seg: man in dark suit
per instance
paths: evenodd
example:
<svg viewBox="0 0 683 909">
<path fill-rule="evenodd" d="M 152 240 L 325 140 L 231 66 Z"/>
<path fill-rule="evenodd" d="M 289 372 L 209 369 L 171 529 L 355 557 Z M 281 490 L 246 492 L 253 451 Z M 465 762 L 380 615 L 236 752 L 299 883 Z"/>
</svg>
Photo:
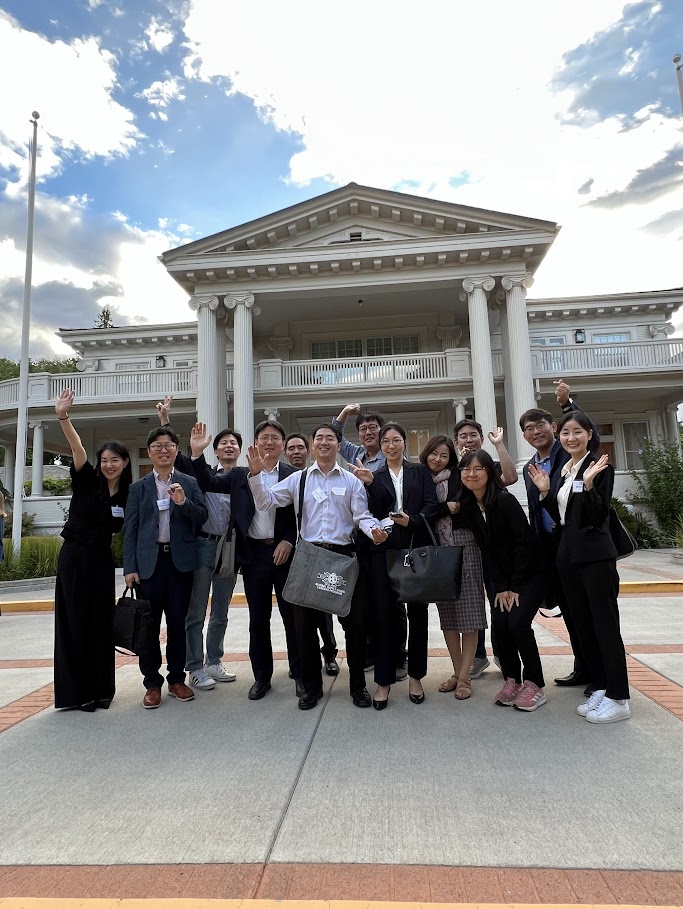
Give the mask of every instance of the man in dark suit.
<svg viewBox="0 0 683 909">
<path fill-rule="evenodd" d="M 546 609 L 560 608 L 566 625 L 575 659 L 573 670 L 566 676 L 556 678 L 555 683 L 560 686 L 586 686 L 589 681 L 577 631 L 561 585 L 555 562 L 555 556 L 551 541 L 554 528 L 554 523 L 547 510 L 541 507 L 538 489 L 529 476 L 529 464 L 539 468 L 549 475 L 551 490 L 555 496 L 561 484 L 561 471 L 569 459 L 569 455 L 562 447 L 556 436 L 557 427 L 551 414 L 543 409 L 533 408 L 520 415 L 519 424 L 525 439 L 537 452 L 523 468 L 523 476 L 527 492 L 529 520 L 537 545 L 538 566 L 544 569 L 546 581 L 545 603 Z M 557 401 L 564 413 L 581 410 L 569 396 L 569 386 L 562 380 L 555 380 Z M 594 434 L 597 445 L 600 439 L 595 429 Z"/>
<path fill-rule="evenodd" d="M 211 474 L 202 453 L 211 441 L 204 424 L 198 422 L 192 431 L 190 439 L 195 473 L 201 488 L 208 492 L 230 492 L 236 529 L 236 558 L 241 566 L 250 618 L 250 639 L 249 654 L 255 680 L 248 694 L 250 700 L 262 699 L 270 689 L 273 670 L 273 656 L 270 625 L 274 589 L 285 631 L 290 671 L 298 698 L 304 691 L 291 606 L 282 596 L 297 535 L 296 520 L 293 506 L 266 511 L 255 508 L 252 494 L 247 483 L 248 470 L 236 467 L 227 475 Z M 285 430 L 279 423 L 266 419 L 255 428 L 255 445 L 266 464 L 266 482 L 271 486 L 293 473 L 295 468 L 278 461 L 284 450 Z"/>
<path fill-rule="evenodd" d="M 162 614 L 166 615 L 167 635 L 167 677 L 169 694 L 182 702 L 194 699 L 193 691 L 185 684 L 185 623 L 193 582 L 193 573 L 198 566 L 197 533 L 207 519 L 208 514 L 203 495 L 195 479 L 175 470 L 174 465 L 179 439 L 172 429 L 159 426 L 150 432 L 147 439 L 147 450 L 154 470 L 142 479 L 131 485 L 126 509 L 124 529 L 124 573 L 126 585 L 140 584 L 140 596 L 150 601 L 152 612 L 152 636 L 156 644 L 138 659 L 146 690 L 143 707 L 150 709 L 160 707 L 163 678 L 160 673 L 161 659 L 159 636 Z"/>
</svg>

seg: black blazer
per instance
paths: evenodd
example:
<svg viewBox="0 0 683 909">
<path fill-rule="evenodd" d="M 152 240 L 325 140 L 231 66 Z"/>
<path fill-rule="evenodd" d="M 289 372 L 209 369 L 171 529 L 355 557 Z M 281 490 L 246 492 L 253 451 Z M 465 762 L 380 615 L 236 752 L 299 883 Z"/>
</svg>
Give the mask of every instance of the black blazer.
<svg viewBox="0 0 683 909">
<path fill-rule="evenodd" d="M 464 524 L 472 530 L 482 553 L 485 575 L 490 581 L 495 593 L 509 590 L 519 593 L 533 572 L 534 548 L 530 526 L 522 507 L 516 497 L 505 490 L 497 490 L 494 500 L 486 508 L 486 521 L 483 517 L 474 496 L 469 493 L 463 496 L 460 513 Z"/>
<path fill-rule="evenodd" d="M 560 526 L 560 517 L 556 494 L 551 490 L 542 501 L 542 505 L 549 513 L 556 523 L 557 552 L 558 564 L 564 561 L 577 564 L 612 559 L 616 559 L 617 553 L 609 531 L 609 511 L 614 481 L 614 468 L 609 464 L 606 469 L 594 477 L 592 489 L 570 493 L 565 518 L 565 527 Z M 597 455 L 589 454 L 582 464 L 576 477 L 577 482 L 581 480 L 586 469 L 597 460 Z"/>
<path fill-rule="evenodd" d="M 439 506 L 431 473 L 425 465 L 404 461 L 403 466 L 403 512 L 409 516 L 409 526 L 405 527 L 395 524 L 386 543 L 373 546 L 373 550 L 397 550 L 409 548 L 413 537 L 415 546 L 431 542 L 431 538 L 419 513 L 422 513 L 430 524 L 438 516 Z M 390 475 L 389 469 L 386 465 L 374 473 L 372 483 L 366 487 L 369 511 L 378 519 L 386 518 L 390 511 L 396 510 L 396 499 L 394 485 Z"/>
<path fill-rule="evenodd" d="M 199 486 L 205 492 L 231 493 L 231 512 L 237 533 L 236 540 L 236 558 L 242 564 L 249 564 L 252 559 L 252 545 L 247 534 L 255 513 L 255 504 L 248 482 L 248 468 L 237 467 L 226 473 L 212 473 L 203 456 L 192 461 Z M 276 509 L 274 532 L 274 538 L 276 545 L 284 539 L 294 547 L 297 537 L 297 530 L 294 504 Z M 278 466 L 278 477 L 280 481 L 294 472 L 295 468 L 281 462 Z"/>
</svg>

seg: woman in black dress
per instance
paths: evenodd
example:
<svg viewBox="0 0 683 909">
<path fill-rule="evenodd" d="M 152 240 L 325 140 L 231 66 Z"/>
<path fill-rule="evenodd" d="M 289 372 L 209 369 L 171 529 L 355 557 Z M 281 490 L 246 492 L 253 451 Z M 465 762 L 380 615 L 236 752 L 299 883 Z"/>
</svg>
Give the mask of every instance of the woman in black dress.
<svg viewBox="0 0 683 909">
<path fill-rule="evenodd" d="M 123 527 L 124 510 L 132 476 L 128 451 L 120 442 L 106 442 L 96 454 L 96 468 L 90 464 L 80 438 L 69 418 L 69 410 L 74 400 L 73 390 L 61 391 L 55 406 L 55 411 L 72 452 L 73 462 L 71 473 L 73 492 L 67 520 L 61 534 L 64 539 L 58 562 L 55 593 L 55 643 L 54 668 L 55 707 L 93 712 L 98 708 L 108 708 L 115 694 L 115 655 L 112 636 L 112 616 L 115 599 L 114 569 L 111 537 Z"/>
</svg>

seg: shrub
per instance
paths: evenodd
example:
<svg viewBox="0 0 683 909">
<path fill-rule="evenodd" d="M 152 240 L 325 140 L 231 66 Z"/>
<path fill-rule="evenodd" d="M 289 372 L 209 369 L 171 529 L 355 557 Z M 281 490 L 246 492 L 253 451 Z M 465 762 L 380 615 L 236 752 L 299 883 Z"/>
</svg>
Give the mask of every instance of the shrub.
<svg viewBox="0 0 683 909">
<path fill-rule="evenodd" d="M 17 580 L 27 578 L 38 578 L 51 577 L 56 574 L 57 563 L 62 541 L 61 537 L 54 537 L 42 536 L 40 537 L 27 537 L 22 540 L 21 553 L 20 557 L 15 556 L 12 542 L 7 540 L 4 544 L 5 559 L 0 564 L 0 581 Z"/>
<path fill-rule="evenodd" d="M 57 496 L 70 495 L 72 491 L 71 477 L 45 477 L 43 481 L 43 488 L 45 495 L 52 495 Z M 31 496 L 32 486 L 32 482 L 27 482 L 24 487 L 27 496 Z"/>
<path fill-rule="evenodd" d="M 660 548 L 663 544 L 661 536 L 655 527 L 652 526 L 642 515 L 634 513 L 628 510 L 625 504 L 619 500 L 612 498 L 611 503 L 622 522 L 633 536 L 641 549 Z"/>
<path fill-rule="evenodd" d="M 630 503 L 646 505 L 655 516 L 665 544 L 671 544 L 674 540 L 679 522 L 683 516 L 683 461 L 676 444 L 667 440 L 661 440 L 656 443 L 648 440 L 644 442 L 641 458 L 643 470 L 642 475 L 631 472 L 637 491 L 629 496 Z"/>
<path fill-rule="evenodd" d="M 24 512 L 22 514 L 22 529 L 21 534 L 23 539 L 30 536 L 37 515 Z M 5 518 L 4 533 L 4 538 L 11 538 L 12 534 L 12 514 L 8 513 L 7 517 Z"/>
</svg>

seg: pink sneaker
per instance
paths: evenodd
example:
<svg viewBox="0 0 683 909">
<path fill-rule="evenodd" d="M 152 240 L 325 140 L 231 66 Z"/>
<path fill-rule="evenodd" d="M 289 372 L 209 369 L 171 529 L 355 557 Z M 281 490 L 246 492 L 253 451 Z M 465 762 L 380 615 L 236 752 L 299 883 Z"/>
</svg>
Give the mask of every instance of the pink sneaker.
<svg viewBox="0 0 683 909">
<path fill-rule="evenodd" d="M 514 704 L 519 693 L 522 689 L 522 685 L 518 683 L 512 678 L 508 678 L 503 686 L 496 696 L 494 703 L 505 706 L 510 706 Z"/>
<path fill-rule="evenodd" d="M 534 683 L 528 680 L 523 683 L 515 700 L 513 705 L 516 709 L 529 712 L 536 710 L 539 707 L 546 703 L 546 697 L 542 688 L 539 687 Z"/>
</svg>

